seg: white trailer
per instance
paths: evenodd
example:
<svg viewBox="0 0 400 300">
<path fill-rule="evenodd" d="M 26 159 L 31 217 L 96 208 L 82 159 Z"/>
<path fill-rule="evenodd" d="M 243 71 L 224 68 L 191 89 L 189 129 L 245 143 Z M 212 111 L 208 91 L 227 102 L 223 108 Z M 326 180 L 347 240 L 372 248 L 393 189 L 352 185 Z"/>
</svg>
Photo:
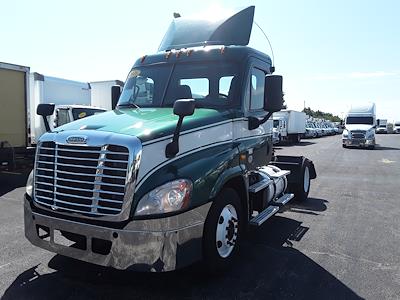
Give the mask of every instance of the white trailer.
<svg viewBox="0 0 400 300">
<path fill-rule="evenodd" d="M 29 144 L 29 140 L 28 136 L 29 130 L 27 115 L 29 99 L 29 95 L 28 91 L 29 85 L 29 67 L 0 62 L 0 145 L 0 167 L 5 167 L 9 169 L 13 169 L 15 165 L 15 154 L 21 152 L 25 152 Z"/>
<path fill-rule="evenodd" d="M 36 144 L 38 139 L 45 131 L 45 127 L 42 118 L 36 114 L 36 107 L 40 104 L 44 104 L 53 103 L 57 105 L 82 105 L 91 106 L 91 91 L 89 83 L 69 80 L 47 76 L 37 73 L 31 73 L 30 78 L 30 108 L 31 106 L 30 113 L 31 143 Z M 50 122 L 51 125 L 54 122 Z"/>
<path fill-rule="evenodd" d="M 306 113 L 292 110 L 283 110 L 273 114 L 274 126 L 275 130 L 277 130 L 281 140 L 287 140 L 295 142 L 299 142 L 304 135 L 306 130 L 305 126 L 306 124 Z"/>
<path fill-rule="evenodd" d="M 113 109 L 111 101 L 112 97 L 111 96 L 111 90 L 112 86 L 117 85 L 123 87 L 125 83 L 119 80 L 107 80 L 109 81 L 104 81 L 90 82 L 91 92 L 91 105 L 94 106 L 103 108 L 107 110 L 111 110 Z"/>
</svg>

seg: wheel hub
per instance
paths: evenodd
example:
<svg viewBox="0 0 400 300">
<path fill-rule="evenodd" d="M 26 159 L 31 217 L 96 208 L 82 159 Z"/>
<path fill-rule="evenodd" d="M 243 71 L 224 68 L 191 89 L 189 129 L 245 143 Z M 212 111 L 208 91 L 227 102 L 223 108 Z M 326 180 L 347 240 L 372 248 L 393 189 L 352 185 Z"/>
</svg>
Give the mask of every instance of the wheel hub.
<svg viewBox="0 0 400 300">
<path fill-rule="evenodd" d="M 232 252 L 234 248 L 236 241 L 238 233 L 238 219 L 236 209 L 231 204 L 227 204 L 222 210 L 218 222 L 216 230 L 216 245 L 218 253 L 221 257 L 225 258 L 229 256 Z"/>
</svg>

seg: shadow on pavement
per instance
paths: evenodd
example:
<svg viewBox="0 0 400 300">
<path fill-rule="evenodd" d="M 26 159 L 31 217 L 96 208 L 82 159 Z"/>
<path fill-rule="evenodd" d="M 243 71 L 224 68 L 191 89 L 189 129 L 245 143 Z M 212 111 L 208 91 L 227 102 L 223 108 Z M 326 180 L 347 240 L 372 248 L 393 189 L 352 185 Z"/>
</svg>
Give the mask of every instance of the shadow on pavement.
<svg viewBox="0 0 400 300">
<path fill-rule="evenodd" d="M 17 172 L 0 172 L 0 197 L 17 188 L 25 186 L 29 175 L 30 170 L 23 170 L 25 171 Z"/>
<path fill-rule="evenodd" d="M 279 146 L 289 147 L 296 146 L 307 146 L 315 144 L 315 142 L 307 141 L 306 141 L 303 140 L 298 143 L 288 142 L 282 142 L 278 144 L 275 145 Z M 278 150 L 283 148 L 273 147 Z"/>
<path fill-rule="evenodd" d="M 328 201 L 323 199 L 315 198 L 307 198 L 307 199 L 301 202 L 297 202 L 292 200 L 287 207 L 284 207 L 284 210 L 287 210 L 292 212 L 308 214 L 313 215 L 318 215 L 318 212 L 322 212 L 326 210 L 327 208 L 326 204 L 330 202 Z"/>
<path fill-rule="evenodd" d="M 390 147 L 378 145 L 376 145 L 375 150 L 400 150 L 400 148 Z"/>
<path fill-rule="evenodd" d="M 291 247 L 293 241 L 299 241 L 309 228 L 301 226 L 301 222 L 278 216 L 269 221 L 263 226 L 249 233 L 243 242 L 241 252 L 233 268 L 222 274 L 209 274 L 202 267 L 201 263 L 179 271 L 167 273 L 138 273 L 127 271 L 121 271 L 95 266 L 58 255 L 54 256 L 48 266 L 56 271 L 52 273 L 40 275 L 37 266 L 27 270 L 18 276 L 6 291 L 2 299 L 6 300 L 11 299 L 109 299 L 141 298 L 152 299 L 170 298 L 175 299 L 183 298 L 242 299 L 360 299 L 355 293 L 326 270 L 298 250 Z"/>
</svg>

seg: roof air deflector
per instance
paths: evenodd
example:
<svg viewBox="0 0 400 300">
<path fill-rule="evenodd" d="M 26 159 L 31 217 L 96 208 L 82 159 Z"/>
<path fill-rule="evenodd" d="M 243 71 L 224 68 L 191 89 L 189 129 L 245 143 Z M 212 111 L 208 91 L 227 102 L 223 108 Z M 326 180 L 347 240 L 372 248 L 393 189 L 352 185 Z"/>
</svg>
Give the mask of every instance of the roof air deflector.
<svg viewBox="0 0 400 300">
<path fill-rule="evenodd" d="M 163 51 L 193 47 L 211 45 L 241 45 L 243 46 L 248 45 L 252 28 L 255 8 L 254 6 L 249 6 L 226 18 L 221 19 L 217 21 L 213 21 L 202 19 L 197 19 L 181 17 L 173 19 L 173 20 L 164 37 L 159 48 L 159 51 Z"/>
</svg>

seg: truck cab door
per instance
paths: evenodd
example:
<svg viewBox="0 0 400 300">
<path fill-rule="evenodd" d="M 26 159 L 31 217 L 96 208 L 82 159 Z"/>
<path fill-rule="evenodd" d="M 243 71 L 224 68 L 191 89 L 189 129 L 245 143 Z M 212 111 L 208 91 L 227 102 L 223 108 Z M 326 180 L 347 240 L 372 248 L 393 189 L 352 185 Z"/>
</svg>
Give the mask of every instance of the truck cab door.
<svg viewBox="0 0 400 300">
<path fill-rule="evenodd" d="M 247 170 L 253 170 L 261 166 L 268 164 L 272 155 L 272 142 L 273 124 L 272 117 L 266 122 L 262 124 L 257 128 L 249 131 L 248 123 L 249 125 L 248 118 L 251 116 L 256 117 L 260 119 L 267 115 L 267 112 L 263 109 L 264 105 L 264 99 L 265 77 L 268 73 L 269 65 L 259 60 L 254 60 L 250 64 L 245 82 L 243 96 L 242 107 L 245 117 L 243 121 L 237 122 L 234 123 L 234 138 L 238 143 L 239 150 L 241 154 L 241 160 L 246 166 Z"/>
</svg>

